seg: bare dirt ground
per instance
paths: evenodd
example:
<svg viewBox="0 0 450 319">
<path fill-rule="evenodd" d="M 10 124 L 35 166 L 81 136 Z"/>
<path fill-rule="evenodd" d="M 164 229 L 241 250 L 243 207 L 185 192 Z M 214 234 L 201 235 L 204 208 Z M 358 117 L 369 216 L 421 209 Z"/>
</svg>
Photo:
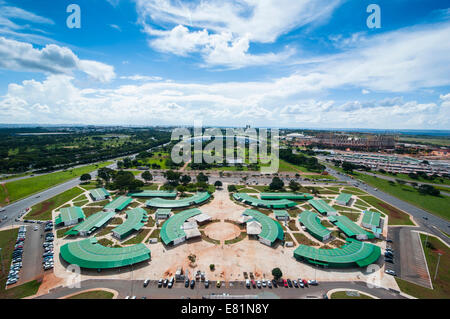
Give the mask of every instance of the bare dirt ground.
<svg viewBox="0 0 450 319">
<path fill-rule="evenodd" d="M 205 234 L 210 238 L 222 241 L 234 239 L 240 235 L 241 231 L 239 227 L 231 223 L 223 222 L 219 222 L 217 223 L 213 223 L 204 228 Z"/>
</svg>

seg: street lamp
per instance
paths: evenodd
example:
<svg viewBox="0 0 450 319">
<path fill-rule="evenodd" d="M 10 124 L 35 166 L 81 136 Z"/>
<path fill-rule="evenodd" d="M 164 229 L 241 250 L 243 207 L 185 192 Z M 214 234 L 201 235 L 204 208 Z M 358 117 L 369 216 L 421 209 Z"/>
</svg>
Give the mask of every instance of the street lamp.
<svg viewBox="0 0 450 319">
<path fill-rule="evenodd" d="M 440 262 L 440 258 L 442 255 L 442 253 L 440 252 L 438 252 L 438 259 L 436 269 L 435 275 L 433 280 L 436 280 L 437 275 L 438 271 L 439 263 Z"/>
</svg>

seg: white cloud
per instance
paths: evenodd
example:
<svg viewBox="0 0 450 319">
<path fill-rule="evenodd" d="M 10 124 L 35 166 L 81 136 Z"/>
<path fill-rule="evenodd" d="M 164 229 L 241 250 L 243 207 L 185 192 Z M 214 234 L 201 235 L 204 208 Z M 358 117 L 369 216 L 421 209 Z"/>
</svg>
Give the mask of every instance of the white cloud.
<svg viewBox="0 0 450 319">
<path fill-rule="evenodd" d="M 293 49 L 287 49 L 278 53 L 271 52 L 264 54 L 251 54 L 249 50 L 251 43 L 272 43 L 281 35 L 293 29 L 323 20 L 343 1 L 339 0 L 325 0 L 320 2 L 309 0 L 299 0 L 295 1 L 287 0 L 237 0 L 225 2 L 216 0 L 196 1 L 186 4 L 162 0 L 136 0 L 139 21 L 143 26 L 143 30 L 154 38 L 149 43 L 158 50 L 184 56 L 190 53 L 197 52 L 201 54 L 207 66 L 223 66 L 233 68 L 238 68 L 250 65 L 262 65 L 282 61 L 294 53 Z M 162 24 L 162 30 L 153 27 L 154 23 Z"/>
<path fill-rule="evenodd" d="M 54 44 L 50 44 L 41 49 L 34 48 L 31 44 L 27 43 L 0 37 L 0 68 L 18 71 L 42 72 L 48 74 L 58 74 L 62 73 L 69 74 L 74 70 L 78 70 L 87 74 L 93 78 L 102 82 L 107 82 L 113 79 L 115 75 L 113 67 L 96 61 L 84 60 L 79 59 L 69 48 L 59 46 Z"/>
<path fill-rule="evenodd" d="M 158 76 L 147 76 L 141 75 L 135 74 L 137 75 L 127 76 L 122 76 L 119 78 L 125 80 L 138 81 L 159 81 L 163 80 L 163 78 Z"/>
<path fill-rule="evenodd" d="M 149 82 L 138 85 L 125 85 L 112 89 L 79 89 L 74 84 L 74 78 L 66 75 L 52 75 L 42 82 L 32 80 L 17 84 L 10 84 L 6 95 L 0 99 L 0 122 L 17 123 L 73 123 L 96 124 L 128 124 L 151 125 L 159 124 L 174 125 L 192 124 L 196 120 L 202 120 L 207 125 L 227 125 L 234 126 L 243 124 L 306 127 L 362 127 L 385 128 L 448 128 L 450 124 L 450 94 L 441 96 L 439 102 L 421 103 L 414 101 L 405 101 L 401 96 L 381 100 L 336 102 L 332 100 L 310 99 L 297 99 L 291 91 L 283 91 L 284 80 L 265 82 L 198 84 L 191 84 L 172 82 Z"/>
</svg>

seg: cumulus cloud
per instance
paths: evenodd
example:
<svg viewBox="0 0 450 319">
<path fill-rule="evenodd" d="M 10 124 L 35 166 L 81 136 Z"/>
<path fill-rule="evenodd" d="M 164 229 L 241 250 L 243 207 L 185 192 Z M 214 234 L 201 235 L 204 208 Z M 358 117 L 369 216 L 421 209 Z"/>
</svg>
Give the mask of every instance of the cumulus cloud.
<svg viewBox="0 0 450 319">
<path fill-rule="evenodd" d="M 114 69 L 112 66 L 95 61 L 85 60 L 79 59 L 69 48 L 59 46 L 54 44 L 50 44 L 41 49 L 34 48 L 31 44 L 27 43 L 0 37 L 0 68 L 18 71 L 23 71 L 42 72 L 48 74 L 59 74 L 63 73 L 68 74 L 75 70 L 81 71 L 87 74 L 93 78 L 102 82 L 107 82 L 111 80 L 115 77 Z"/>
<path fill-rule="evenodd" d="M 119 78 L 123 80 L 140 81 L 159 81 L 163 80 L 163 78 L 158 76 L 147 76 L 136 74 L 136 75 L 126 76 L 122 76 Z"/>
<path fill-rule="evenodd" d="M 378 100 L 337 102 L 333 100 L 311 99 L 297 99 L 293 93 L 280 90 L 284 81 L 254 82 L 239 83 L 193 84 L 170 82 L 151 82 L 139 84 L 125 85 L 109 89 L 81 89 L 75 86 L 73 77 L 61 74 L 50 76 L 42 82 L 33 80 L 24 81 L 20 84 L 10 84 L 6 95 L 0 99 L 0 122 L 37 123 L 131 124 L 140 125 L 153 125 L 157 124 L 174 125 L 190 125 L 196 120 L 202 120 L 207 125 L 228 125 L 233 126 L 246 124 L 303 127 L 362 127 L 385 128 L 448 128 L 450 124 L 450 94 L 442 95 L 438 101 L 423 103 L 415 101 L 406 101 L 401 97 Z"/>
<path fill-rule="evenodd" d="M 327 17 L 342 1 L 338 0 L 324 0 L 318 5 L 317 1 L 307 0 L 267 0 L 263 1 L 245 0 L 223 2 L 218 0 L 196 1 L 185 4 L 168 0 L 137 0 L 136 4 L 140 22 L 145 32 L 153 37 L 149 42 L 151 46 L 158 50 L 184 56 L 190 53 L 200 53 L 204 59 L 206 66 L 223 66 L 233 68 L 238 68 L 251 65 L 262 65 L 282 61 L 291 56 L 295 51 L 289 48 L 278 52 L 269 52 L 265 54 L 250 54 L 250 43 L 272 43 L 281 35 L 295 28 L 307 25 L 321 20 Z M 154 28 L 155 23 L 162 24 L 162 28 Z"/>
</svg>

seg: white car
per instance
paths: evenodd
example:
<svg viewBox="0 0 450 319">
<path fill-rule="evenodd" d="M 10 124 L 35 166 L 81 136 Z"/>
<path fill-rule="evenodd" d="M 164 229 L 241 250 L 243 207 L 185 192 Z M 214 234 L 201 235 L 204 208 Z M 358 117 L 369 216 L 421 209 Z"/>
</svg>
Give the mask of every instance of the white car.
<svg viewBox="0 0 450 319">
<path fill-rule="evenodd" d="M 392 270 L 388 269 L 384 271 L 386 272 L 384 273 L 394 276 L 396 276 L 396 272 Z"/>
</svg>

